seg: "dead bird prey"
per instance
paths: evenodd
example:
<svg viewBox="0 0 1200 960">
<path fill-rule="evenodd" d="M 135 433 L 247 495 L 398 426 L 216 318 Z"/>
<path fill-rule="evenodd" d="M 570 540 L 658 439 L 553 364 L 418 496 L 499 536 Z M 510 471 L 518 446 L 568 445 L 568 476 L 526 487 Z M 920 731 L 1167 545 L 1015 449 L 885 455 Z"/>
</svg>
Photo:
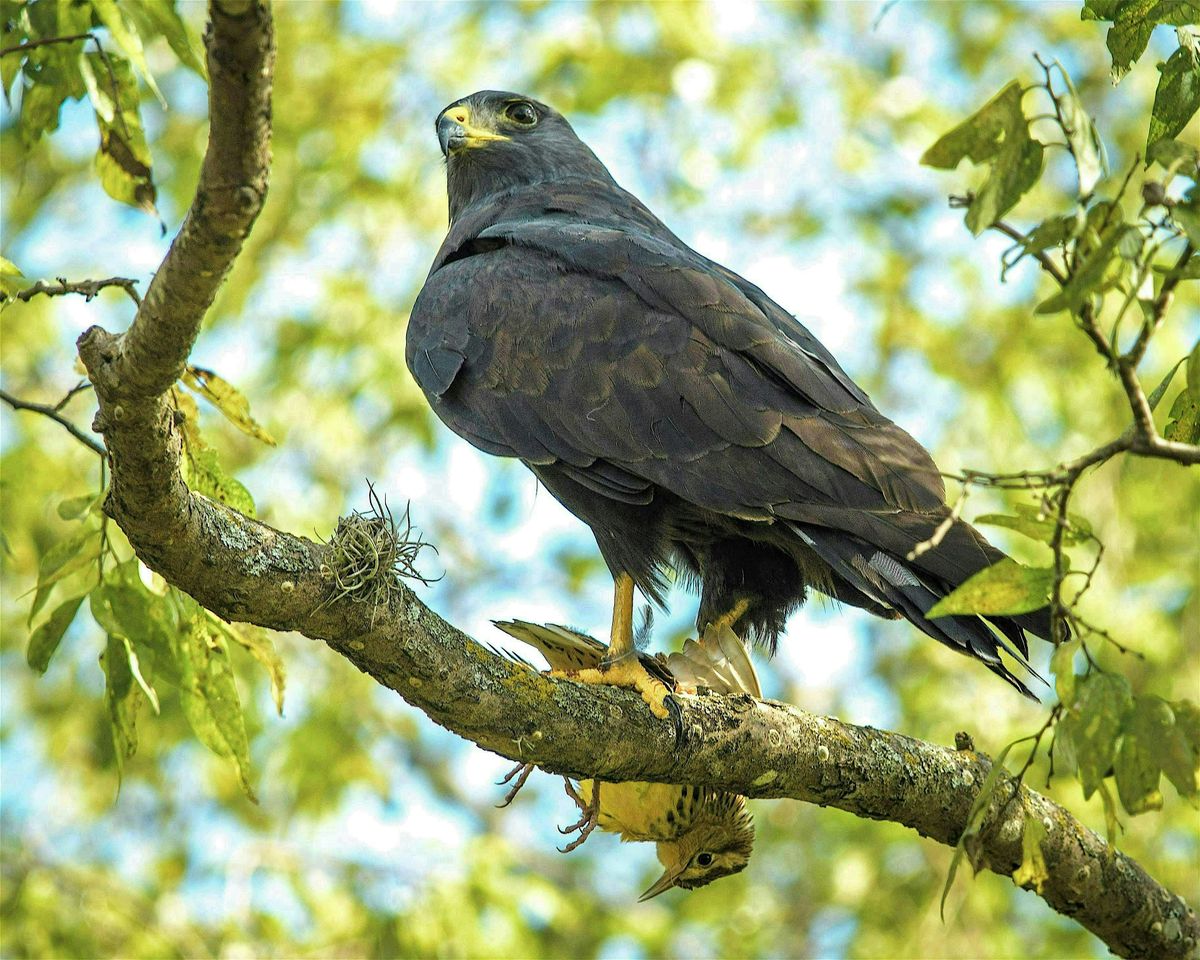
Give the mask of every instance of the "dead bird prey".
<svg viewBox="0 0 1200 960">
<path fill-rule="evenodd" d="M 565 853 L 578 847 L 595 828 L 619 834 L 623 841 L 654 841 L 664 873 L 639 899 L 646 900 L 674 887 L 693 889 L 744 869 L 750 857 L 755 830 L 743 796 L 702 787 L 635 782 L 613 783 L 582 780 L 577 788 L 564 778 L 566 790 L 581 810 L 580 820 L 560 832 L 580 834 L 563 849 Z M 643 667 L 672 690 L 689 694 L 704 686 L 720 694 L 743 694 L 760 699 L 759 681 L 744 645 L 729 628 L 708 628 L 700 641 L 686 640 L 683 651 L 660 657 L 640 656 Z M 516 621 L 495 623 L 507 634 L 538 649 L 550 664 L 552 674 L 578 678 L 579 671 L 598 670 L 609 649 L 592 637 L 561 626 Z M 502 805 L 512 801 L 533 768 L 532 764 L 519 764 L 504 780 L 517 779 Z"/>
</svg>

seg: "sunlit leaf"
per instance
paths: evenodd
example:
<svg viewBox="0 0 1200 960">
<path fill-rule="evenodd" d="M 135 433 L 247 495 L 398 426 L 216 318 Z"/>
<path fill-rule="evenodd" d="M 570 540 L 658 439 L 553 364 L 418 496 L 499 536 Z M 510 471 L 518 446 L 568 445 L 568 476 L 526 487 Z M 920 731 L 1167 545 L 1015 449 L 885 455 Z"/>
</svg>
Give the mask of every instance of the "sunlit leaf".
<svg viewBox="0 0 1200 960">
<path fill-rule="evenodd" d="M 227 638 L 247 650 L 266 670 L 270 679 L 272 697 L 278 714 L 282 717 L 285 685 L 285 670 L 283 661 L 279 656 L 269 633 L 250 624 L 228 624 L 209 611 L 204 611 L 211 627 L 221 633 Z"/>
<path fill-rule="evenodd" d="M 1076 676 L 1074 672 L 1074 659 L 1081 647 L 1081 642 L 1077 637 L 1057 646 L 1050 660 L 1050 668 L 1055 677 L 1055 683 L 1056 693 L 1061 703 L 1065 705 L 1074 702 L 1076 687 Z"/>
<path fill-rule="evenodd" d="M 166 102 L 153 77 L 146 61 L 141 39 L 137 31 L 126 18 L 125 4 L 118 5 L 117 0 L 91 0 L 91 4 L 97 15 L 121 50 L 141 75 L 162 106 L 166 107 Z"/>
<path fill-rule="evenodd" d="M 1065 94 L 1058 95 L 1059 108 L 1062 113 L 1064 132 L 1075 158 L 1079 196 L 1085 198 L 1090 196 L 1104 171 L 1104 160 L 1103 147 L 1092 118 L 1084 108 L 1081 100 L 1065 68 L 1062 73 L 1067 89 Z"/>
<path fill-rule="evenodd" d="M 180 425 L 184 443 L 181 470 L 184 480 L 191 489 L 252 517 L 255 515 L 255 504 L 247 488 L 239 481 L 226 473 L 221 466 L 216 451 L 207 445 L 199 430 L 198 413 L 194 400 L 177 387 L 171 393 L 181 417 Z"/>
<path fill-rule="evenodd" d="M 126 0 L 121 6 L 122 10 L 136 26 L 144 42 L 161 35 L 182 63 L 202 77 L 208 79 L 200 44 L 190 25 L 180 17 L 173 0 L 142 0 L 130 3 Z"/>
<path fill-rule="evenodd" d="M 1018 614 L 1040 609 L 1049 603 L 1054 581 L 1054 568 L 1025 567 L 1008 557 L 975 574 L 930 609 L 926 616 L 932 618 L 950 615 L 978 614 L 983 615 Z"/>
<path fill-rule="evenodd" d="M 1015 508 L 1016 515 L 988 514 L 976 517 L 974 523 L 1009 528 L 1043 543 L 1050 543 L 1057 526 L 1057 516 L 1045 513 L 1039 506 L 1028 504 L 1017 504 Z M 1093 536 L 1091 526 L 1086 519 L 1070 512 L 1063 530 L 1062 542 L 1069 545 L 1085 542 Z"/>
<path fill-rule="evenodd" d="M 10 260 L 0 256 L 0 293 L 5 298 L 14 297 L 26 284 L 25 278 L 19 269 Z"/>
<path fill-rule="evenodd" d="M 1031 888 L 1040 894 L 1044 883 L 1050 876 L 1041 847 L 1041 842 L 1046 835 L 1046 828 L 1041 820 L 1033 816 L 1026 816 L 1022 838 L 1022 862 L 1012 875 L 1014 883 L 1023 888 Z"/>
<path fill-rule="evenodd" d="M 1176 398 L 1169 412 L 1169 418 L 1164 428 L 1163 435 L 1167 440 L 1190 444 L 1200 444 L 1200 404 L 1190 390 L 1184 389 Z"/>
<path fill-rule="evenodd" d="M 272 436 L 254 420 L 250 413 L 248 399 L 229 382 L 212 371 L 198 367 L 189 365 L 186 369 L 182 378 L 185 384 L 202 395 L 241 431 L 265 443 L 274 446 L 276 442 Z"/>
<path fill-rule="evenodd" d="M 100 145 L 95 162 L 101 184 L 109 195 L 117 200 L 140 208 L 151 214 L 155 213 L 156 191 L 151 172 L 151 157 L 141 123 L 137 83 L 128 62 L 121 58 L 109 55 L 106 62 L 98 53 L 88 52 L 84 56 L 89 61 L 95 84 L 104 90 L 104 95 L 113 102 L 112 120 L 106 119 L 98 108 L 96 117 L 100 135 Z"/>
<path fill-rule="evenodd" d="M 125 644 L 120 638 L 109 635 L 105 651 L 100 658 L 106 678 L 105 702 L 109 718 L 119 776 L 123 770 L 124 762 L 135 754 L 138 743 L 136 720 L 142 695 L 129 668 Z"/>
<path fill-rule="evenodd" d="M 1021 107 L 1022 93 L 1019 82 L 1013 81 L 975 114 L 940 139 L 922 155 L 921 163 L 951 170 L 964 158 L 990 165 L 989 174 L 972 199 L 965 218 L 968 226 L 976 235 L 1000 218 L 1036 183 L 1042 169 L 1043 145 L 1030 137 L 1027 120 Z"/>
</svg>

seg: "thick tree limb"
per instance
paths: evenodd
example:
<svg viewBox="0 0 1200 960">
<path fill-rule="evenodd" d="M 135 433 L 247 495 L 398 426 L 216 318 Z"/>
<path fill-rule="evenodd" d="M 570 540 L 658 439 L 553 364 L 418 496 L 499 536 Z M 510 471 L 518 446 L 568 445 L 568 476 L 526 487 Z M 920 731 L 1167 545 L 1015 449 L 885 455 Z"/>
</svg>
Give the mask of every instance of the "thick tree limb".
<svg viewBox="0 0 1200 960">
<path fill-rule="evenodd" d="M 261 3 L 218 3 L 208 32 L 212 133 L 195 203 L 127 334 L 115 337 L 94 326 L 80 338 L 79 349 L 97 390 L 98 420 L 112 463 L 112 492 L 106 505 L 145 563 L 219 615 L 319 639 L 449 730 L 510 759 L 534 762 L 552 772 L 615 781 L 631 779 L 706 784 L 756 797 L 789 797 L 901 823 L 944 844 L 956 843 L 991 763 L 985 757 L 805 713 L 789 705 L 741 698 L 698 697 L 681 707 L 686 740 L 677 750 L 670 725 L 655 720 L 635 693 L 551 679 L 496 656 L 440 619 L 401 585 L 388 606 L 374 610 L 347 597 L 330 599 L 330 548 L 268 527 L 189 491 L 179 476 L 180 441 L 163 395 L 181 373 L 201 320 L 261 205 L 267 182 L 272 41 L 269 14 Z M 1009 781 L 999 788 L 979 836 L 979 862 L 1005 876 L 1019 866 L 1024 825 L 1034 817 L 1047 827 L 1042 848 L 1049 874 L 1040 894 L 1055 910 L 1075 918 L 1123 957 L 1185 957 L 1200 938 L 1200 923 L 1184 903 L 1054 803 Z"/>
</svg>

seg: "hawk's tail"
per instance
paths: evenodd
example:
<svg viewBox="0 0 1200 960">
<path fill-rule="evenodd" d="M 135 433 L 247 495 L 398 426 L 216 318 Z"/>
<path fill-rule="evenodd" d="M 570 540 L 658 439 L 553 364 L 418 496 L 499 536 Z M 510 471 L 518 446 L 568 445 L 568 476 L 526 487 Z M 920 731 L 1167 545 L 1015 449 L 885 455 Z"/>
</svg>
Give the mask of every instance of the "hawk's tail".
<svg viewBox="0 0 1200 960">
<path fill-rule="evenodd" d="M 834 591 L 838 598 L 857 603 L 856 594 L 862 597 L 862 606 L 877 610 L 882 607 L 904 617 L 928 635 L 959 652 L 978 659 L 1023 694 L 1036 702 L 1037 696 L 1008 667 L 999 655 L 1002 648 L 1026 672 L 1045 684 L 1045 680 L 1028 664 L 1028 646 L 1025 630 L 1045 639 L 1051 639 L 1049 608 L 1018 616 L 947 616 L 930 619 L 927 614 L 939 600 L 988 563 L 965 563 L 957 582 L 949 583 L 920 569 L 920 564 L 910 563 L 841 531 L 809 524 L 788 523 L 792 530 L 829 566 L 844 589 Z M 1004 555 L 990 548 L 993 563 Z"/>
</svg>

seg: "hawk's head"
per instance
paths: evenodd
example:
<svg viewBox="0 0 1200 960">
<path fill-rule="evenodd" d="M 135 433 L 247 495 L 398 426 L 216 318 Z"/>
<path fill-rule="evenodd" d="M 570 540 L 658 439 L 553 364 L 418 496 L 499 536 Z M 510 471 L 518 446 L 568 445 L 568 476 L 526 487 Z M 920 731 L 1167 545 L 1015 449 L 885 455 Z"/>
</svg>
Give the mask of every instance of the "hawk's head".
<svg viewBox="0 0 1200 960">
<path fill-rule="evenodd" d="M 611 179 L 605 167 L 578 137 L 565 118 L 544 103 L 516 93 L 490 90 L 476 92 L 444 108 L 436 120 L 437 135 L 447 163 L 447 179 L 452 221 L 468 205 L 509 188 L 575 177 Z"/>
</svg>

